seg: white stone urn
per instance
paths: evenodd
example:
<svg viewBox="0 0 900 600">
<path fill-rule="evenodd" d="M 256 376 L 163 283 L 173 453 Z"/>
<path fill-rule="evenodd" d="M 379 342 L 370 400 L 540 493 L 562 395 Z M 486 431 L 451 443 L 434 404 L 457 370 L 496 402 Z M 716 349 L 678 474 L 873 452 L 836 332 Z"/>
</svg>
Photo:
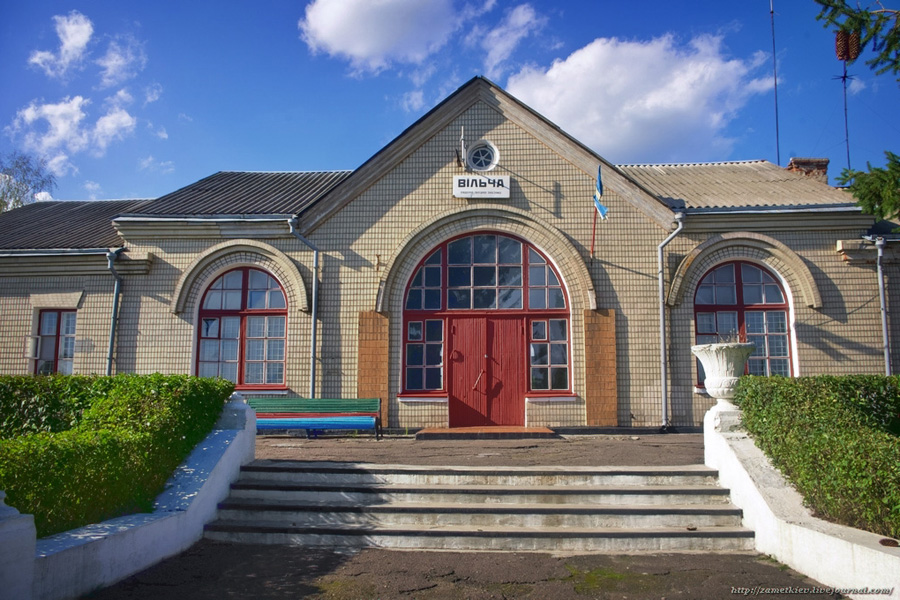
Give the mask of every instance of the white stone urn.
<svg viewBox="0 0 900 600">
<path fill-rule="evenodd" d="M 721 404 L 731 405 L 730 401 L 734 394 L 734 390 L 739 378 L 743 374 L 748 359 L 755 349 L 755 344 L 751 343 L 731 342 L 721 343 L 703 344 L 691 346 L 691 351 L 701 361 L 705 374 L 704 384 L 707 393 Z"/>
</svg>

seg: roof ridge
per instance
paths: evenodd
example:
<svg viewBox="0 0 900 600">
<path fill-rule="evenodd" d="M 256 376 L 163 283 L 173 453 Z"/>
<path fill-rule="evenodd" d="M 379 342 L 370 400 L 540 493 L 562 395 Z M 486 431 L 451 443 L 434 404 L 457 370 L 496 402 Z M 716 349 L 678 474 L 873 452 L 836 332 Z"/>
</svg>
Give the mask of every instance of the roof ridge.
<svg viewBox="0 0 900 600">
<path fill-rule="evenodd" d="M 217 172 L 224 174 L 313 174 L 336 173 L 349 173 L 353 172 L 353 169 L 330 169 L 326 170 L 312 170 L 290 171 L 263 170 L 259 171 L 241 170 L 224 170 Z"/>
<path fill-rule="evenodd" d="M 615 165 L 620 168 L 626 167 L 666 167 L 689 166 L 705 166 L 726 165 L 745 164 L 769 162 L 764 159 L 748 159 L 744 160 L 721 161 L 699 162 L 667 163 L 644 163 L 622 164 Z"/>
</svg>

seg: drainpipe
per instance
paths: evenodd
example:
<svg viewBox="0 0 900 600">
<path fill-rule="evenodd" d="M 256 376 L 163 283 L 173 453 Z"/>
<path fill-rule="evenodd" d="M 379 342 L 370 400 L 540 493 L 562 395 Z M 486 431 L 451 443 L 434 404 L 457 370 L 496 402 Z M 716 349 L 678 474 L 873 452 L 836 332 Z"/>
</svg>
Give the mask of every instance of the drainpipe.
<svg viewBox="0 0 900 600">
<path fill-rule="evenodd" d="M 118 315 L 121 286 L 122 280 L 114 267 L 114 263 L 120 253 L 125 249 L 123 248 L 107 251 L 106 257 L 108 262 L 108 268 L 115 280 L 113 305 L 111 317 L 110 330 L 106 369 L 106 376 L 112 375 L 112 368 L 115 340 Z"/>
<path fill-rule="evenodd" d="M 664 249 L 683 229 L 684 214 L 678 211 L 675 215 L 677 227 L 658 247 L 657 257 L 658 261 L 658 281 L 660 336 L 661 396 L 661 431 L 665 432 L 669 429 L 668 406 L 667 363 L 667 353 L 665 307 L 664 260 Z"/>
<path fill-rule="evenodd" d="M 319 253 L 319 249 L 310 241 L 303 236 L 296 230 L 297 220 L 295 217 L 287 220 L 291 235 L 292 235 L 313 251 L 313 269 L 311 319 L 312 317 L 311 334 L 309 398 L 316 398 L 315 392 L 317 349 L 317 317 L 318 295 Z"/>
<path fill-rule="evenodd" d="M 884 237 L 876 237 L 874 241 L 877 251 L 877 270 L 879 289 L 883 341 L 885 366 L 885 375 L 889 377 L 892 373 L 890 350 L 888 326 L 886 307 L 885 289 L 883 269 L 883 260 L 885 241 Z"/>
</svg>

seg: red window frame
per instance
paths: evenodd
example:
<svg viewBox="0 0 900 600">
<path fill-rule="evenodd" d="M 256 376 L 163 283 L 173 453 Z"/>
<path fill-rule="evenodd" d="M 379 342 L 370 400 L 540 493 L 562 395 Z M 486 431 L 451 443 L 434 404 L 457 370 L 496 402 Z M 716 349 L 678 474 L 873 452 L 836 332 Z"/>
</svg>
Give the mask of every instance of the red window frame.
<svg viewBox="0 0 900 600">
<path fill-rule="evenodd" d="M 447 368 L 446 351 L 448 340 L 448 320 L 456 316 L 476 317 L 521 316 L 523 327 L 527 328 L 521 372 L 526 378 L 526 388 L 530 397 L 567 395 L 572 393 L 572 368 L 570 299 L 563 281 L 555 267 L 546 255 L 527 241 L 517 236 L 495 231 L 479 231 L 462 234 L 448 239 L 429 250 L 416 266 L 404 289 L 403 302 L 401 369 L 401 388 L 400 397 L 443 397 L 447 395 Z M 519 263 L 498 262 L 490 263 L 469 263 L 473 268 L 478 265 L 499 267 L 521 265 L 521 281 L 522 299 L 520 308 L 496 308 L 482 309 L 448 308 L 449 272 L 449 262 L 449 245 L 458 240 L 476 236 L 494 236 L 511 239 L 520 243 L 522 249 Z M 566 375 L 567 387 L 563 389 L 532 389 L 530 350 L 532 321 L 565 320 L 566 342 Z M 408 389 L 407 368 L 434 368 L 439 365 L 410 365 L 407 347 L 410 343 L 418 344 L 421 340 L 410 338 L 410 322 L 424 322 L 440 320 L 443 328 L 441 372 L 441 387 L 437 389 Z M 440 290 L 440 308 L 407 308 L 410 289 L 423 289 L 420 306 L 425 306 L 425 289 Z M 545 305 L 550 302 L 551 290 L 560 290 L 563 308 L 531 308 L 530 289 L 544 290 Z M 533 267 L 547 267 L 556 280 L 556 284 L 543 284 L 532 289 L 529 270 Z M 435 280 L 426 283 L 425 266 L 440 267 L 440 287 L 433 285 Z M 436 252 L 440 252 L 440 261 L 427 264 Z M 531 262 L 531 255 L 529 251 L 533 251 L 543 262 Z M 422 268 L 421 286 L 412 286 Z M 498 290 L 515 286 L 501 286 L 498 281 L 496 286 L 488 286 Z M 424 384 L 427 374 L 423 371 L 422 379 Z"/>
<path fill-rule="evenodd" d="M 195 364 L 195 373 L 200 375 L 200 362 L 223 362 L 221 361 L 201 361 L 201 347 L 203 340 L 221 339 L 222 319 L 226 317 L 237 317 L 239 321 L 237 344 L 237 372 L 235 390 L 280 390 L 287 389 L 286 367 L 287 358 L 288 306 L 285 290 L 279 279 L 265 269 L 249 266 L 243 266 L 220 273 L 208 286 L 201 297 L 197 323 L 197 338 Z M 284 317 L 284 337 L 266 337 L 258 339 L 283 339 L 281 360 L 262 360 L 266 363 L 282 363 L 282 382 L 278 384 L 270 383 L 245 383 L 245 368 L 248 361 L 246 357 L 248 336 L 247 324 L 249 317 Z M 272 278 L 278 285 L 284 299 L 284 308 L 269 308 L 255 309 L 247 308 L 250 289 L 250 271 L 258 271 Z M 212 291 L 216 282 L 233 272 L 241 272 L 242 279 L 240 309 L 208 309 L 204 308 L 208 294 Z M 218 318 L 218 331 L 216 337 L 203 337 L 204 318 Z"/>
<path fill-rule="evenodd" d="M 765 361 L 766 374 L 771 373 L 771 360 L 787 360 L 787 376 L 793 376 L 793 363 L 792 340 L 790 322 L 790 309 L 787 293 L 779 278 L 766 267 L 751 261 L 735 260 L 717 264 L 705 272 L 698 282 L 694 297 L 694 322 L 696 343 L 711 343 L 706 338 L 715 337 L 719 339 L 731 332 L 720 332 L 717 325 L 715 333 L 700 331 L 699 315 L 704 314 L 724 312 L 736 312 L 737 333 L 741 341 L 753 341 L 759 345 L 745 368 L 744 374 L 750 374 L 750 361 Z M 733 266 L 734 276 L 735 304 L 702 304 L 697 301 L 701 286 L 714 271 L 727 266 Z M 762 302 L 746 302 L 745 295 L 743 269 L 745 265 L 755 268 L 772 278 L 772 282 L 747 282 L 747 285 L 776 285 L 780 293 L 782 302 L 765 302 L 765 295 Z M 784 312 L 784 332 L 768 332 L 768 313 Z M 764 332 L 747 331 L 747 313 L 763 313 Z M 785 354 L 774 356 L 769 353 L 770 338 L 784 337 Z M 703 387 L 702 371 L 698 360 L 698 387 Z M 759 348 L 767 348 L 764 354 L 759 354 Z"/>
<path fill-rule="evenodd" d="M 77 329 L 77 310 L 55 309 L 45 309 L 40 311 L 39 310 L 37 328 L 38 348 L 38 355 L 35 361 L 34 368 L 34 374 L 54 374 L 59 373 L 60 350 L 60 346 L 64 338 L 73 338 L 73 355 L 70 359 L 74 365 L 74 345 L 75 333 L 69 334 L 62 334 L 62 329 L 63 315 L 68 314 L 76 315 L 76 331 Z M 52 371 L 41 373 L 41 365 L 51 362 L 49 358 L 42 358 L 44 347 L 44 340 L 52 337 L 53 346 Z M 56 325 L 52 334 L 43 334 L 43 327 L 44 316 L 52 313 L 56 314 Z"/>
</svg>

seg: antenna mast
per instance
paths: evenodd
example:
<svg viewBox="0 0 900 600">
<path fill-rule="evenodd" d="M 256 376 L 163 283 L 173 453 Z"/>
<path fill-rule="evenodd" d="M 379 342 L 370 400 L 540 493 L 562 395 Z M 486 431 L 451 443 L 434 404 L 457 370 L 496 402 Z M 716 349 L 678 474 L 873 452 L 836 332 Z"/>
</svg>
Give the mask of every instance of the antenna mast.
<svg viewBox="0 0 900 600">
<path fill-rule="evenodd" d="M 775 105 L 775 123 L 776 153 L 777 163 L 780 167 L 780 144 L 779 121 L 777 78 L 777 59 L 775 37 L 775 20 L 774 15 L 773 0 L 770 0 L 770 16 L 772 36 L 773 56 L 774 93 Z"/>
<path fill-rule="evenodd" d="M 835 46 L 836 57 L 843 63 L 843 75 L 836 78 L 842 79 L 843 87 L 844 113 L 845 127 L 845 139 L 847 158 L 847 168 L 851 171 L 848 118 L 847 89 L 847 80 L 854 78 L 847 75 L 847 62 L 855 60 L 859 56 L 860 50 L 860 35 L 858 31 L 849 32 L 841 30 L 836 31 Z"/>
</svg>

